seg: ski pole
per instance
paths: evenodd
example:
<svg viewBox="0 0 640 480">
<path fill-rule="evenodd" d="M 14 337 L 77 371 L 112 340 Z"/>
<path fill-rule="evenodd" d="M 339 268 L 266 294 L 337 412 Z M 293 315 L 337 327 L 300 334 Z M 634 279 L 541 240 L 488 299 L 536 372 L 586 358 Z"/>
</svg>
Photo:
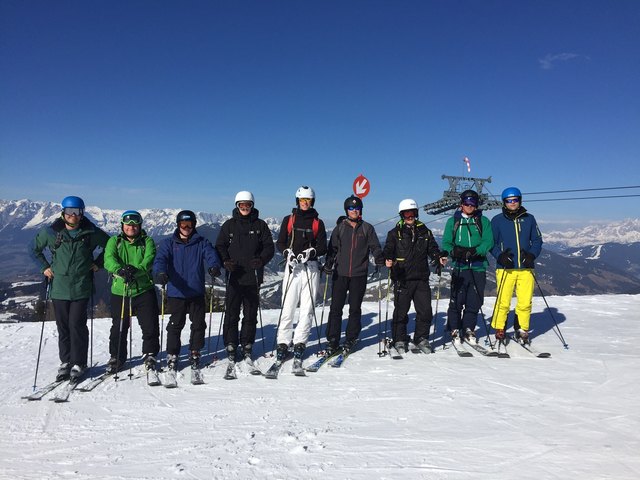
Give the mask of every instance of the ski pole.
<svg viewBox="0 0 640 480">
<path fill-rule="evenodd" d="M 129 291 L 129 371 L 129 376 L 130 381 L 133 377 L 132 368 L 132 362 L 133 364 L 132 357 L 132 298 L 131 291 Z"/>
<path fill-rule="evenodd" d="M 322 331 L 323 324 L 323 320 L 326 300 L 328 288 L 329 275 L 325 273 L 325 282 L 323 295 L 321 313 L 320 331 Z M 319 345 L 319 349 L 318 354 L 320 354 L 321 349 Z"/>
<path fill-rule="evenodd" d="M 312 307 L 312 311 L 314 322 L 316 328 L 318 339 L 318 347 L 320 350 L 321 346 L 320 331 L 318 327 L 317 319 L 315 311 L 315 300 L 312 287 L 310 282 L 310 278 L 308 270 L 308 267 L 306 263 L 303 264 L 305 271 Z"/>
<path fill-rule="evenodd" d="M 385 324 L 384 347 L 382 354 L 383 357 L 388 353 L 387 348 L 388 326 L 389 307 L 390 295 L 391 277 L 390 279 L 391 273 L 391 269 L 388 270 L 387 287 L 386 301 Z"/>
<path fill-rule="evenodd" d="M 436 299 L 435 312 L 433 316 L 434 324 L 434 336 L 437 327 L 437 323 L 436 325 L 438 310 L 439 302 L 441 289 L 442 277 L 441 272 L 438 276 L 438 280 L 436 288 Z M 428 339 L 430 345 L 431 343 L 431 333 L 429 331 Z"/>
<path fill-rule="evenodd" d="M 162 285 L 161 290 L 161 318 L 160 341 L 160 350 L 162 350 L 163 343 L 164 323 L 165 310 L 166 292 L 166 285 Z M 160 357 L 158 360 L 161 361 Z"/>
<path fill-rule="evenodd" d="M 382 333 L 381 306 L 381 286 L 382 278 L 380 275 L 378 278 L 378 342 L 379 346 L 378 351 L 378 355 L 382 357 L 381 340 Z"/>
<path fill-rule="evenodd" d="M 211 333 L 212 324 L 213 318 L 213 314 L 214 292 L 214 283 L 215 281 L 212 276 L 212 283 L 210 292 L 209 313 L 208 339 L 207 344 L 207 355 L 210 355 Z"/>
<path fill-rule="evenodd" d="M 283 295 L 281 303 L 281 308 L 275 332 L 274 341 L 272 350 L 276 350 L 277 340 L 277 336 L 283 312 L 284 306 L 289 288 L 292 280 L 293 274 L 293 270 L 292 266 L 289 266 L 289 274 Z"/>
<path fill-rule="evenodd" d="M 227 272 L 225 276 L 225 298 L 223 310 L 221 316 L 220 324 L 215 346 L 215 350 L 216 354 L 218 350 L 219 341 L 222 334 L 222 329 L 226 313 L 228 297 L 228 287 L 229 273 Z M 214 356 L 215 359 L 215 352 Z"/>
<path fill-rule="evenodd" d="M 483 324 L 485 328 L 486 339 L 488 340 L 491 349 L 493 350 L 494 346 L 489 335 L 489 329 L 488 329 L 486 316 L 485 316 L 481 306 L 480 306 L 479 310 L 481 315 L 483 319 Z M 471 276 L 473 282 L 473 286 L 476 293 L 478 299 L 483 301 L 484 297 L 480 295 L 480 294 L 474 274 L 474 271 L 470 268 L 469 267 L 469 272 Z"/>
<path fill-rule="evenodd" d="M 262 317 L 261 306 L 261 300 L 260 293 L 261 283 L 259 282 L 259 278 L 257 269 L 253 271 L 255 272 L 256 282 L 257 290 L 256 288 L 257 297 L 257 301 L 259 317 L 260 325 L 261 338 L 263 350 L 263 356 L 266 356 L 266 347 L 264 333 Z"/>
<path fill-rule="evenodd" d="M 554 322 L 556 329 L 557 329 L 556 334 L 561 341 L 565 349 L 568 349 L 569 347 L 564 338 L 561 332 L 558 324 L 556 320 L 548 303 L 539 283 L 536 276 L 532 271 L 533 277 L 541 295 L 546 305 L 548 311 L 550 315 Z"/>
<path fill-rule="evenodd" d="M 506 269 L 502 269 L 503 272 L 498 286 L 497 285 L 496 298 L 492 312 L 491 323 L 493 325 L 495 318 L 497 308 L 499 304 L 503 289 L 503 286 L 505 282 L 507 274 Z M 498 269 L 496 269 L 496 284 L 497 282 L 497 273 Z M 506 318 L 505 320 L 505 328 L 506 326 Z"/>
<path fill-rule="evenodd" d="M 44 312 L 42 312 L 42 323 L 39 344 L 36 366 L 34 380 L 33 390 L 35 391 L 37 387 L 37 378 L 38 374 L 42 343 L 43 339 L 44 327 L 49 308 L 50 291 L 51 283 L 50 279 L 45 276 L 45 282 L 46 288 L 45 293 Z"/>
<path fill-rule="evenodd" d="M 124 323 L 125 309 L 126 293 L 127 285 L 128 284 L 124 283 L 122 299 L 121 300 L 121 312 L 119 326 L 118 335 L 117 339 L 118 343 L 116 363 L 116 372 L 114 376 L 114 380 L 117 381 L 119 377 L 118 376 L 121 348 L 121 337 L 123 329 Z"/>
<path fill-rule="evenodd" d="M 90 373 L 90 378 L 93 379 L 93 356 L 94 328 L 93 330 L 94 322 L 94 292 L 92 287 L 92 291 L 90 299 L 90 365 L 89 369 Z M 93 278 L 93 272 L 92 275 Z"/>
</svg>

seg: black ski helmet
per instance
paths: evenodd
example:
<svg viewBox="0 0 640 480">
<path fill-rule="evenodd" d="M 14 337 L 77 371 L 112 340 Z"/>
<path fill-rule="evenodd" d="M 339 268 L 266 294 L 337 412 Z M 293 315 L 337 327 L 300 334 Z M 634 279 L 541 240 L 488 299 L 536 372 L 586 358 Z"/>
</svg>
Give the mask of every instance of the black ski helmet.
<svg viewBox="0 0 640 480">
<path fill-rule="evenodd" d="M 466 203 L 471 204 L 476 207 L 478 207 L 479 203 L 479 197 L 478 193 L 471 189 L 463 191 L 460 195 L 461 203 L 462 204 Z"/>
<path fill-rule="evenodd" d="M 179 227 L 180 222 L 183 221 L 189 221 L 193 222 L 193 227 L 195 228 L 197 222 L 195 213 L 193 211 L 187 210 L 182 210 L 177 214 L 176 221 L 176 222 Z"/>
<path fill-rule="evenodd" d="M 362 211 L 363 207 L 363 203 L 361 199 L 355 195 L 351 195 L 351 196 L 344 200 L 344 207 L 345 213 L 347 213 L 349 209 L 349 207 L 354 207 L 359 210 Z"/>
</svg>

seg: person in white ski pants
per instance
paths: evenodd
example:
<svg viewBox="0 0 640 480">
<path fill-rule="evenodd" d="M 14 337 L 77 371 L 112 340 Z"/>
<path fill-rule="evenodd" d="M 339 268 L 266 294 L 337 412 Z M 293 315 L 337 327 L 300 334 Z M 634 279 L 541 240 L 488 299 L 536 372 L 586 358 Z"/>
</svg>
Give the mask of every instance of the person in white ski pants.
<svg viewBox="0 0 640 480">
<path fill-rule="evenodd" d="M 320 272 L 317 261 L 312 260 L 305 263 L 298 263 L 286 266 L 283 284 L 284 288 L 283 297 L 281 322 L 277 337 L 277 344 L 289 344 L 293 335 L 293 344 L 306 344 L 313 325 L 315 304 L 319 283 Z M 294 329 L 296 309 L 300 302 L 299 319 Z"/>
</svg>

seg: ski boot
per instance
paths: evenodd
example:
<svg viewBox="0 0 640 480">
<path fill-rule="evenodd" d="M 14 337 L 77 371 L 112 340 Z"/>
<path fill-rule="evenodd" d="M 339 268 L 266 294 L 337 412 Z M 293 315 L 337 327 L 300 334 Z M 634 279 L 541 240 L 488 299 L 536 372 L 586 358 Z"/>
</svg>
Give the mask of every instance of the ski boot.
<svg viewBox="0 0 640 480">
<path fill-rule="evenodd" d="M 464 339 L 466 342 L 471 343 L 477 343 L 475 332 L 471 329 L 467 328 L 465 332 Z"/>
<path fill-rule="evenodd" d="M 288 345 L 287 345 L 283 343 L 277 345 L 276 354 L 276 360 L 281 362 L 285 359 L 288 352 Z"/>
<path fill-rule="evenodd" d="M 178 359 L 177 355 L 173 354 L 168 354 L 166 358 L 167 364 L 167 369 L 171 371 L 177 371 L 178 363 Z"/>
<path fill-rule="evenodd" d="M 191 367 L 192 370 L 196 370 L 200 368 L 200 352 L 197 350 L 192 350 L 189 359 Z"/>
<path fill-rule="evenodd" d="M 343 350 L 343 354 L 347 355 L 354 349 L 357 342 L 357 340 L 346 340 L 343 345 L 342 350 Z"/>
<path fill-rule="evenodd" d="M 230 362 L 234 362 L 236 361 L 237 349 L 237 345 L 233 344 L 229 343 L 231 344 L 226 345 L 225 349 L 227 356 L 227 357 Z"/>
<path fill-rule="evenodd" d="M 75 365 L 71 368 L 69 376 L 70 377 L 70 381 L 74 382 L 78 382 L 85 372 L 87 367 L 79 365 Z"/>
<path fill-rule="evenodd" d="M 56 377 L 56 381 L 61 381 L 68 380 L 70 376 L 71 364 L 67 362 L 60 364 Z"/>
<path fill-rule="evenodd" d="M 106 369 L 106 373 L 109 374 L 114 374 L 119 371 L 123 363 L 123 362 L 118 361 L 115 357 L 111 357 L 107 363 Z"/>
<path fill-rule="evenodd" d="M 150 354 L 146 354 L 144 357 L 144 367 L 147 372 L 150 371 L 155 371 L 157 366 L 157 361 L 154 355 Z"/>
<path fill-rule="evenodd" d="M 515 331 L 515 338 L 521 343 L 527 345 L 525 344 L 530 344 L 529 332 L 526 330 L 520 328 Z"/>
<path fill-rule="evenodd" d="M 246 344 L 242 346 L 242 353 L 243 359 L 247 360 L 245 359 L 251 360 L 252 356 L 252 344 Z"/>
</svg>

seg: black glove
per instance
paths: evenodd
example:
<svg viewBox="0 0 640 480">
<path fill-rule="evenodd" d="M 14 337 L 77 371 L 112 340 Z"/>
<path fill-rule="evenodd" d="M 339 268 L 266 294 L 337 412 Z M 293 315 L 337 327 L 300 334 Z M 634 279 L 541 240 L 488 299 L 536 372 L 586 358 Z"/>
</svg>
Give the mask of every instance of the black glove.
<svg viewBox="0 0 640 480">
<path fill-rule="evenodd" d="M 525 268 L 529 269 L 534 268 L 534 266 L 535 256 L 529 252 L 527 252 L 523 250 L 521 250 L 522 266 Z"/>
<path fill-rule="evenodd" d="M 439 252 L 438 257 L 441 258 L 446 258 L 450 255 L 449 254 L 447 251 L 443 250 Z"/>
<path fill-rule="evenodd" d="M 452 257 L 461 261 L 469 262 L 472 257 L 476 254 L 476 247 L 469 247 L 471 248 L 465 247 L 455 246 L 452 253 Z"/>
<path fill-rule="evenodd" d="M 169 279 L 168 275 L 166 273 L 162 272 L 157 274 L 157 281 L 163 286 L 164 286 L 168 283 Z"/>
<path fill-rule="evenodd" d="M 259 258 L 254 258 L 249 261 L 249 265 L 252 269 L 257 270 L 263 266 L 263 263 L 261 259 Z"/>
<path fill-rule="evenodd" d="M 333 271 L 334 265 L 333 259 L 327 258 L 323 267 L 323 271 L 328 275 L 331 275 Z"/>
<path fill-rule="evenodd" d="M 215 267 L 210 267 L 208 270 L 208 272 L 212 279 L 213 279 L 221 275 L 221 271 L 219 267 L 213 266 Z"/>
<path fill-rule="evenodd" d="M 510 269 L 514 267 L 513 254 L 510 248 L 508 248 L 508 249 L 504 251 L 498 256 L 497 260 L 500 265 L 507 269 Z"/>
<path fill-rule="evenodd" d="M 128 284 L 132 284 L 135 280 L 135 276 L 137 269 L 131 265 L 127 264 L 116 272 L 118 276 L 119 276 Z"/>
<path fill-rule="evenodd" d="M 379 257 L 381 258 L 375 259 L 375 263 L 376 267 L 381 267 L 385 265 L 385 261 L 384 257 Z"/>
<path fill-rule="evenodd" d="M 236 268 L 236 263 L 234 260 L 230 259 L 225 261 L 224 262 L 224 267 L 226 271 L 230 273 L 234 271 Z"/>
</svg>

